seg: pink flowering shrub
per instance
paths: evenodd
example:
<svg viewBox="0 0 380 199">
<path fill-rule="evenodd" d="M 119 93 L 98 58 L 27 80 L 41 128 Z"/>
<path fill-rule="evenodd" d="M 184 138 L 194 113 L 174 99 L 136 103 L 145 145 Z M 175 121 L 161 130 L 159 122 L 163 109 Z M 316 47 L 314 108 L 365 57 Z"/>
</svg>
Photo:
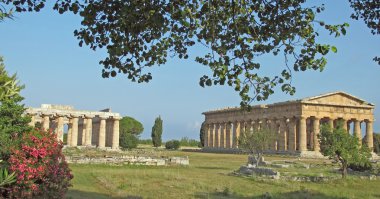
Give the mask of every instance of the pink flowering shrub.
<svg viewBox="0 0 380 199">
<path fill-rule="evenodd" d="M 36 130 L 36 131 L 22 134 L 20 146 L 12 148 L 10 157 L 8 161 L 10 171 L 16 173 L 17 178 L 17 182 L 12 185 L 9 190 L 8 197 L 15 198 L 33 198 L 37 197 L 46 198 L 63 198 L 70 185 L 71 187 L 70 181 L 73 177 L 63 154 L 62 153 L 63 142 L 57 140 L 56 135 L 50 131 Z"/>
</svg>

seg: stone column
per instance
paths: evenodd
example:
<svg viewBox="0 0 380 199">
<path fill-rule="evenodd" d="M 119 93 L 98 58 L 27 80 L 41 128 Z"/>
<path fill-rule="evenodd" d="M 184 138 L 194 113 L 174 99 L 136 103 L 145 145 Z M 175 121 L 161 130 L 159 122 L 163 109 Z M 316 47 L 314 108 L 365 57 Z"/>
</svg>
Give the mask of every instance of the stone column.
<svg viewBox="0 0 380 199">
<path fill-rule="evenodd" d="M 85 142 L 85 146 L 91 146 L 92 144 L 92 117 L 90 116 L 86 116 L 86 125 L 85 129 L 86 135 Z"/>
<path fill-rule="evenodd" d="M 366 140 L 368 148 L 373 152 L 373 121 L 367 120 L 366 123 Z"/>
<path fill-rule="evenodd" d="M 215 126 L 215 138 L 214 147 L 218 148 L 219 146 L 220 148 L 220 123 L 216 123 Z"/>
<path fill-rule="evenodd" d="M 307 151 L 307 142 L 306 138 L 307 140 L 306 127 L 306 118 L 305 116 L 301 116 L 299 119 L 299 126 L 300 130 L 299 137 L 299 150 L 300 152 L 305 151 Z"/>
<path fill-rule="evenodd" d="M 114 118 L 113 123 L 112 140 L 112 149 L 118 149 L 119 147 L 119 119 L 121 118 Z"/>
<path fill-rule="evenodd" d="M 72 141 L 72 120 L 73 119 L 69 118 L 68 128 L 67 139 L 67 146 L 71 146 L 72 144 L 71 145 Z"/>
<path fill-rule="evenodd" d="M 314 151 L 319 152 L 320 150 L 320 146 L 318 136 L 320 132 L 320 118 L 314 117 L 313 122 L 313 133 L 314 145 L 313 147 Z"/>
<path fill-rule="evenodd" d="M 31 116 L 31 121 L 27 124 L 30 126 L 34 128 L 35 126 L 35 115 L 37 114 L 29 114 L 30 118 Z"/>
<path fill-rule="evenodd" d="M 277 127 L 276 121 L 275 119 L 271 119 L 270 122 L 270 131 L 273 131 L 275 135 L 275 139 L 271 142 L 273 143 L 270 143 L 270 150 L 275 151 L 277 150 L 277 142 L 279 135 L 279 131 Z"/>
<path fill-rule="evenodd" d="M 225 144 L 226 130 L 226 122 L 225 124 L 224 122 L 220 124 L 220 142 L 219 147 L 221 148 L 225 148 Z"/>
<path fill-rule="evenodd" d="M 289 125 L 289 146 L 288 151 L 294 152 L 295 150 L 296 152 L 296 143 L 297 145 L 296 141 L 297 131 L 296 124 L 297 126 L 297 120 L 294 118 L 290 120 Z"/>
<path fill-rule="evenodd" d="M 215 141 L 214 136 L 215 138 L 214 133 L 214 123 L 210 123 L 212 124 L 209 124 L 209 134 L 208 147 L 214 147 L 214 143 Z"/>
<path fill-rule="evenodd" d="M 232 142 L 231 135 L 231 124 L 232 123 L 228 122 L 226 124 L 226 135 L 225 148 L 232 148 L 232 144 L 231 140 Z"/>
<path fill-rule="evenodd" d="M 100 127 L 99 131 L 98 146 L 100 148 L 105 148 L 106 141 L 105 137 L 106 139 L 106 119 L 108 118 L 104 117 L 100 117 Z"/>
<path fill-rule="evenodd" d="M 287 150 L 286 145 L 286 139 L 287 141 L 286 134 L 287 130 L 286 129 L 286 121 L 285 119 L 281 119 L 280 122 L 280 133 L 278 145 L 278 150 L 281 151 L 285 151 Z"/>
<path fill-rule="evenodd" d="M 359 140 L 359 141 L 360 146 L 362 142 L 361 127 L 361 121 L 360 121 L 356 119 L 354 121 L 354 134 Z"/>
<path fill-rule="evenodd" d="M 58 140 L 63 141 L 64 125 L 64 120 L 63 116 L 61 116 L 59 115 L 57 119 L 58 120 L 57 123 L 57 131 L 56 129 L 57 138 Z"/>
<path fill-rule="evenodd" d="M 49 130 L 50 121 L 49 118 L 50 115 L 44 115 L 43 113 L 42 118 L 43 118 L 42 125 L 43 130 Z"/>
<path fill-rule="evenodd" d="M 233 131 L 233 137 L 232 148 L 238 148 L 238 140 L 240 135 L 241 127 L 241 123 L 237 121 L 234 122 Z"/>
<path fill-rule="evenodd" d="M 71 146 L 77 146 L 78 144 L 78 116 L 71 116 L 73 117 L 72 120 L 72 129 L 71 142 Z"/>
</svg>

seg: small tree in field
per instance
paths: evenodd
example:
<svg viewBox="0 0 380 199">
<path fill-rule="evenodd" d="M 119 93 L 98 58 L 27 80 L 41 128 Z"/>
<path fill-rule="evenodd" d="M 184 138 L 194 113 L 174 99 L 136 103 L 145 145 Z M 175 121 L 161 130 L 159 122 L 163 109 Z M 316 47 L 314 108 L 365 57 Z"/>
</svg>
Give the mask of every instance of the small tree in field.
<svg viewBox="0 0 380 199">
<path fill-rule="evenodd" d="M 275 137 L 275 133 L 269 129 L 264 128 L 264 129 L 257 130 L 253 131 L 244 131 L 240 134 L 239 139 L 239 148 L 246 150 L 254 157 L 257 159 L 256 163 L 256 167 L 258 167 L 263 156 L 263 152 L 268 148 L 270 144 L 274 142 Z"/>
<path fill-rule="evenodd" d="M 160 147 L 162 144 L 162 134 L 163 130 L 162 125 L 163 122 L 160 116 L 155 119 L 155 123 L 153 127 L 152 128 L 152 134 L 151 132 L 153 146 L 156 147 Z"/>
<path fill-rule="evenodd" d="M 319 135 L 319 139 L 321 151 L 322 154 L 329 157 L 329 158 L 334 159 L 340 162 L 342 173 L 342 178 L 346 178 L 348 166 L 351 164 L 363 164 L 361 165 L 369 164 L 370 152 L 366 145 L 360 146 L 358 138 L 347 133 L 343 128 L 339 126 L 339 127 L 335 129 L 331 129 L 331 127 L 323 125 L 321 129 L 321 133 Z"/>
</svg>

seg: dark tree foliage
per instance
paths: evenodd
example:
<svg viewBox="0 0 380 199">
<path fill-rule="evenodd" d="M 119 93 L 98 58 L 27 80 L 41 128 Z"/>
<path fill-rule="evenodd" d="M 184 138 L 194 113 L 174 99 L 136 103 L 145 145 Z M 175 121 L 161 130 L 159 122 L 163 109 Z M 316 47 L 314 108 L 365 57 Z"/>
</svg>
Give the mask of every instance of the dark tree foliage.
<svg viewBox="0 0 380 199">
<path fill-rule="evenodd" d="M 132 134 L 136 135 L 140 135 L 143 131 L 144 129 L 142 123 L 131 117 L 125 116 L 120 121 L 120 132 Z"/>
<path fill-rule="evenodd" d="M 330 51 L 337 52 L 336 47 L 317 42 L 319 35 L 325 30 L 336 37 L 345 33 L 348 24 L 336 25 L 330 25 L 318 20 L 315 15 L 324 10 L 324 6 L 311 7 L 305 4 L 306 0 L 269 1 L 265 0 L 231 1 L 210 0 L 206 1 L 194 0 L 127 0 L 123 1 L 115 0 L 102 1 L 98 0 L 55 0 L 54 7 L 59 13 L 72 12 L 82 17 L 82 28 L 74 31 L 80 46 L 85 44 L 94 50 L 105 47 L 109 56 L 99 62 L 104 66 L 102 76 L 106 78 L 116 76 L 119 72 L 124 74 L 133 81 L 142 82 L 148 82 L 153 78 L 146 68 L 167 63 L 167 58 L 176 57 L 183 59 L 189 59 L 188 48 L 195 45 L 202 46 L 206 49 L 204 55 L 196 56 L 195 60 L 199 63 L 210 68 L 212 75 L 205 75 L 201 77 L 199 82 L 201 86 L 222 85 L 227 84 L 235 89 L 240 95 L 242 100 L 241 105 L 246 107 L 254 100 L 265 100 L 273 93 L 275 87 L 280 86 L 283 91 L 292 95 L 296 91 L 292 84 L 292 71 L 323 70 L 327 62 L 325 55 Z M 267 76 L 257 73 L 262 66 L 257 58 L 266 54 L 283 57 L 285 61 L 283 65 L 278 66 L 280 73 Z M 38 11 L 45 5 L 45 0 L 1 0 L 7 5 L 12 4 L 16 11 Z"/>
<path fill-rule="evenodd" d="M 139 142 L 137 135 L 123 132 L 123 133 L 120 134 L 120 138 L 119 140 L 120 146 L 124 149 L 130 149 L 137 148 L 138 144 L 138 140 Z"/>
<path fill-rule="evenodd" d="M 152 142 L 154 147 L 160 147 L 162 144 L 162 136 L 163 128 L 162 124 L 163 122 L 160 116 L 155 119 L 154 127 L 153 125 L 152 130 L 152 134 L 151 132 Z"/>
<path fill-rule="evenodd" d="M 373 35 L 380 34 L 380 1 L 378 0 L 349 0 L 350 4 L 350 5 L 354 10 L 355 12 L 350 17 L 357 20 L 362 19 L 370 30 Z M 373 60 L 377 62 L 380 66 L 380 57 L 375 57 Z"/>
<path fill-rule="evenodd" d="M 9 75 L 6 71 L 4 66 L 2 62 L 2 58 L 0 56 L 0 159 L 7 160 L 11 146 L 13 146 L 17 140 L 12 142 L 12 136 L 18 136 L 15 134 L 21 134 L 30 131 L 31 129 L 28 125 L 30 118 L 26 116 L 22 116 L 25 110 L 24 105 L 19 103 L 24 99 L 19 95 L 19 91 L 25 86 L 19 84 L 16 75 Z"/>
<path fill-rule="evenodd" d="M 200 129 L 200 143 L 201 147 L 204 147 L 205 145 L 204 141 L 205 142 L 204 138 L 205 134 L 205 128 L 204 130 L 205 126 L 204 128 L 205 122 L 203 122 Z"/>
<path fill-rule="evenodd" d="M 180 148 L 181 144 L 180 145 L 180 141 L 176 140 L 169 140 L 171 141 L 167 141 L 165 144 L 165 148 L 168 149 L 176 150 Z"/>
</svg>

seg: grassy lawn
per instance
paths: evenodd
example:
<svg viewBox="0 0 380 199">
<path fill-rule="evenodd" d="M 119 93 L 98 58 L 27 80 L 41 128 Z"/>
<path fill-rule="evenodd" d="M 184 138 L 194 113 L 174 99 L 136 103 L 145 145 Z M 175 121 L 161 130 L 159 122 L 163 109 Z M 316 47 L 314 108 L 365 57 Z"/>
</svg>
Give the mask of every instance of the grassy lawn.
<svg viewBox="0 0 380 199">
<path fill-rule="evenodd" d="M 161 156 L 188 156 L 190 160 L 190 166 L 167 166 L 163 167 L 149 166 L 122 166 L 100 165 L 70 165 L 74 175 L 73 184 L 67 195 L 68 198 L 201 198 L 236 198 L 240 199 L 247 198 L 266 198 L 262 196 L 268 195 L 272 196 L 267 198 L 325 198 L 329 199 L 336 198 L 380 198 L 380 180 L 373 181 L 350 177 L 346 180 L 337 180 L 325 183 L 292 182 L 283 180 L 275 181 L 267 180 L 263 181 L 254 179 L 249 177 L 237 176 L 230 174 L 246 163 L 247 155 L 218 154 L 174 151 L 163 151 L 157 153 Z M 302 168 L 289 168 L 289 172 L 296 173 L 300 175 L 317 175 L 322 172 L 325 175 L 340 175 L 330 171 L 334 168 L 330 166 L 306 169 Z M 271 161 L 285 159 L 280 157 L 269 157 L 265 159 Z M 284 172 L 287 170 L 281 167 L 280 171 Z M 294 157 L 289 160 L 298 161 Z M 306 164 L 311 163 L 306 160 Z"/>
</svg>

